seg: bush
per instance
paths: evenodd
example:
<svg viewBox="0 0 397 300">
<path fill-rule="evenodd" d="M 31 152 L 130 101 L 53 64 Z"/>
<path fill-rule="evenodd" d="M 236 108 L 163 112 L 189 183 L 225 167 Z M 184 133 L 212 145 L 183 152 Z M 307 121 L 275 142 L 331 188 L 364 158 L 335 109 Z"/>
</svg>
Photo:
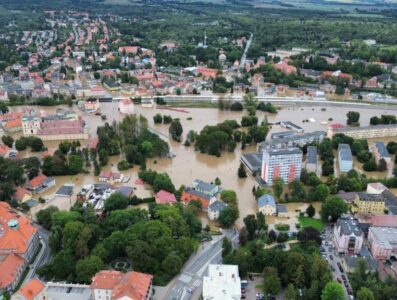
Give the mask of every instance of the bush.
<svg viewBox="0 0 397 300">
<path fill-rule="evenodd" d="M 129 169 L 133 166 L 125 160 L 121 160 L 123 161 L 120 161 L 117 165 L 118 170 L 120 171 L 124 171 Z"/>
<path fill-rule="evenodd" d="M 290 225 L 286 224 L 276 224 L 275 227 L 278 231 L 288 231 L 290 229 Z"/>
<path fill-rule="evenodd" d="M 243 110 L 243 106 L 241 102 L 235 102 L 230 106 L 230 110 L 233 111 L 241 111 Z"/>
</svg>

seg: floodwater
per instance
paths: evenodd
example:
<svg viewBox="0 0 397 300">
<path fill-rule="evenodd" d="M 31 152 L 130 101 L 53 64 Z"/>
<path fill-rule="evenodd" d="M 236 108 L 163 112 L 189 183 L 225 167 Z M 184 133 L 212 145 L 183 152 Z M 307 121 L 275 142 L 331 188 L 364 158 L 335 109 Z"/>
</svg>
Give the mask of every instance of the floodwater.
<svg viewBox="0 0 397 300">
<path fill-rule="evenodd" d="M 223 189 L 231 189 L 237 191 L 240 213 L 240 217 L 237 223 L 238 227 L 243 224 L 242 219 L 248 214 L 257 213 L 256 201 L 252 193 L 252 187 L 258 185 L 252 175 L 244 179 L 238 178 L 237 171 L 241 154 L 255 151 L 256 146 L 251 146 L 242 151 L 239 144 L 234 153 L 223 152 L 221 157 L 216 157 L 194 151 L 194 146 L 186 147 L 182 144 L 169 140 L 171 150 L 176 156 L 172 158 L 150 159 L 147 164 L 148 169 L 152 169 L 169 174 L 177 188 L 181 185 L 189 186 L 195 178 L 211 182 L 217 177 L 221 179 Z M 360 121 L 361 125 L 368 125 L 371 116 L 391 113 L 385 108 L 370 108 L 350 109 L 342 107 L 328 107 L 324 110 L 320 107 L 288 107 L 280 110 L 278 114 L 273 115 L 258 111 L 257 115 L 260 123 L 267 114 L 268 122 L 273 123 L 281 121 L 291 121 L 302 127 L 307 132 L 318 130 L 327 130 L 327 126 L 320 123 L 332 118 L 332 123 L 339 122 L 345 125 L 346 119 L 346 113 L 350 110 L 359 111 L 361 115 Z M 179 112 L 167 109 L 145 108 L 135 105 L 135 113 L 144 115 L 149 120 L 149 126 L 153 127 L 160 132 L 168 135 L 168 125 L 160 124 L 154 124 L 153 117 L 156 113 L 170 115 L 174 118 L 180 118 L 184 131 L 184 136 L 191 130 L 200 131 L 205 125 L 214 125 L 228 119 L 240 121 L 245 112 L 222 111 L 211 108 L 186 108 L 186 112 Z M 75 183 L 75 194 L 83 184 L 99 182 L 93 175 L 76 175 L 56 177 L 57 185 L 39 196 L 51 198 L 55 191 L 64 183 Z M 109 123 L 115 120 L 120 121 L 124 116 L 119 113 L 117 103 L 101 103 L 101 113 L 105 114 Z M 84 119 L 89 127 L 91 136 L 95 136 L 97 127 L 105 123 L 100 116 L 92 115 L 84 115 Z M 125 185 L 134 185 L 139 169 L 136 165 L 133 169 L 122 172 L 125 176 L 131 176 L 131 180 Z M 76 200 L 74 196 L 71 201 L 55 199 L 51 203 L 66 209 Z M 103 169 L 117 171 L 117 163 L 122 157 L 111 157 L 108 166 Z M 138 186 L 136 192 L 139 197 L 148 197 L 151 193 L 148 187 Z M 36 109 L 44 110 L 48 113 L 54 113 L 57 107 L 41 107 Z M 44 142 L 48 148 L 57 148 L 57 142 Z M 286 131 L 280 126 L 273 126 L 271 132 Z M 310 118 L 314 118 L 316 122 L 302 122 Z M 45 205 L 40 205 L 32 209 L 36 211 Z M 82 114 L 76 106 L 72 109 Z M 12 107 L 20 111 L 22 107 Z M 89 141 L 82 141 L 83 146 Z M 291 205 L 291 211 L 296 210 Z M 61 106 L 66 109 L 70 108 Z"/>
</svg>

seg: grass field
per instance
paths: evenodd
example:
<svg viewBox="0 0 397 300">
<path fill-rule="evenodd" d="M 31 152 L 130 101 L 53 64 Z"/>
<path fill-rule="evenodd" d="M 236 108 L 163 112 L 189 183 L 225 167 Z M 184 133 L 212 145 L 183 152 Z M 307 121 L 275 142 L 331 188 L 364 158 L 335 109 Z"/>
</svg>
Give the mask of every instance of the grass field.
<svg viewBox="0 0 397 300">
<path fill-rule="evenodd" d="M 303 216 L 299 217 L 299 221 L 301 228 L 310 227 L 312 227 L 320 231 L 323 230 L 324 226 L 324 223 L 319 219 L 312 218 L 306 217 L 301 217 Z"/>
</svg>

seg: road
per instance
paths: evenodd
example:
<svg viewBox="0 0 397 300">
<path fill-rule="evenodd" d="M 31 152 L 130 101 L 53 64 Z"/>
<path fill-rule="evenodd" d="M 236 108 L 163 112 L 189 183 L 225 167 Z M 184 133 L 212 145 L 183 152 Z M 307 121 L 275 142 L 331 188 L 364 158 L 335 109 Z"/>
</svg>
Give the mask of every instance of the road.
<svg viewBox="0 0 397 300">
<path fill-rule="evenodd" d="M 248 40 L 242 56 L 240 62 L 240 70 L 242 67 L 243 69 L 245 64 L 247 53 L 251 45 L 253 37 L 253 33 L 250 33 L 250 36 L 249 40 Z"/>
<path fill-rule="evenodd" d="M 234 245 L 236 245 L 238 233 L 233 230 L 224 230 L 224 235 L 215 237 L 212 241 L 201 245 L 196 254 L 193 255 L 184 266 L 181 272 L 169 287 L 164 299 L 169 300 L 185 300 L 193 298 L 191 292 L 192 292 L 202 286 L 203 277 L 209 264 L 218 264 L 222 262 L 222 258 L 221 254 L 222 250 L 222 240 L 224 236 L 228 237 L 232 240 Z"/>
<path fill-rule="evenodd" d="M 349 295 L 347 291 L 348 287 L 351 291 L 350 283 L 349 283 L 347 274 L 344 269 L 343 273 L 339 270 L 338 263 L 342 264 L 342 258 L 336 251 L 332 241 L 332 231 L 333 230 L 328 227 L 326 227 L 325 232 L 325 239 L 324 237 L 323 242 L 322 246 L 323 246 L 325 250 L 324 254 L 327 261 L 333 271 L 332 272 L 333 279 L 336 281 L 339 279 L 341 280 L 341 283 L 340 283 L 343 288 L 345 292 L 346 299 L 349 299 Z M 344 281 L 342 275 L 346 278 L 346 282 L 344 284 Z M 332 256 L 333 259 L 331 259 L 331 254 Z"/>
</svg>

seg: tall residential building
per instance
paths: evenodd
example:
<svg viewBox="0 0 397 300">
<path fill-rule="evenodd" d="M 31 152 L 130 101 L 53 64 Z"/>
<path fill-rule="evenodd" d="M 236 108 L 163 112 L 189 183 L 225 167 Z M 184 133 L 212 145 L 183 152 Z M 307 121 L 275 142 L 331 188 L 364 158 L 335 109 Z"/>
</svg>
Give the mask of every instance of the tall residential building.
<svg viewBox="0 0 397 300">
<path fill-rule="evenodd" d="M 203 280 L 203 300 L 241 300 L 241 282 L 237 265 L 209 265 L 208 270 L 208 276 L 205 276 Z"/>
<path fill-rule="evenodd" d="M 353 159 L 351 150 L 349 145 L 347 144 L 339 144 L 338 147 L 338 156 L 339 168 L 341 172 L 347 172 L 353 169 Z"/>
<path fill-rule="evenodd" d="M 348 215 L 344 215 L 339 218 L 333 230 L 333 238 L 336 249 L 339 253 L 354 253 L 356 254 L 360 252 L 362 247 L 364 235 L 363 231 L 359 228 L 358 223 L 352 216 Z"/>
<path fill-rule="evenodd" d="M 298 148 L 288 148 L 284 149 L 264 149 L 262 159 L 261 178 L 269 185 L 273 185 L 273 180 L 279 177 L 283 179 L 285 183 L 289 183 L 300 177 L 301 170 L 302 166 L 302 151 Z"/>
</svg>

